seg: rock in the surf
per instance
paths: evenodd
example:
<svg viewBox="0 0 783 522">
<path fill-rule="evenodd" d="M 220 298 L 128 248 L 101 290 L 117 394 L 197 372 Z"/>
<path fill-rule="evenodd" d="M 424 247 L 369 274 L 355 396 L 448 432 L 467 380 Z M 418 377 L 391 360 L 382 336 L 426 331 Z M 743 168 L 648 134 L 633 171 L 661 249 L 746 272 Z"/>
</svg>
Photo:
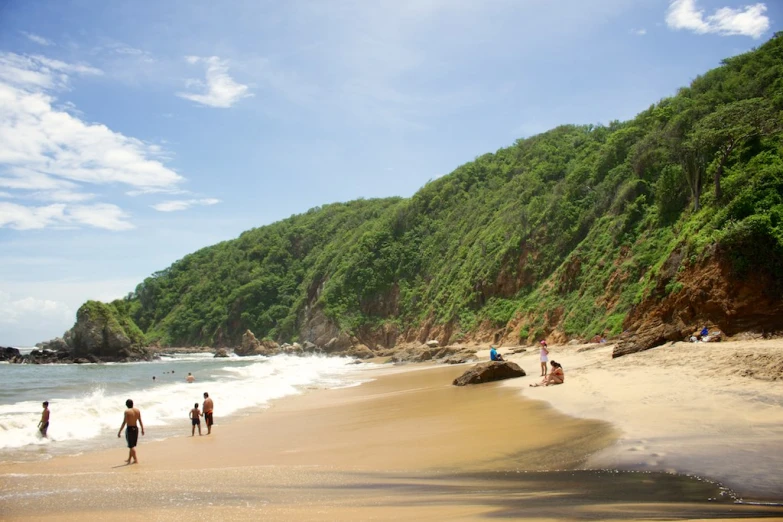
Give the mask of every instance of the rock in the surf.
<svg viewBox="0 0 783 522">
<path fill-rule="evenodd" d="M 476 384 L 501 380 L 525 376 L 525 371 L 515 363 L 506 361 L 491 361 L 478 364 L 453 381 L 453 385 L 458 386 L 464 386 L 470 384 Z"/>
</svg>

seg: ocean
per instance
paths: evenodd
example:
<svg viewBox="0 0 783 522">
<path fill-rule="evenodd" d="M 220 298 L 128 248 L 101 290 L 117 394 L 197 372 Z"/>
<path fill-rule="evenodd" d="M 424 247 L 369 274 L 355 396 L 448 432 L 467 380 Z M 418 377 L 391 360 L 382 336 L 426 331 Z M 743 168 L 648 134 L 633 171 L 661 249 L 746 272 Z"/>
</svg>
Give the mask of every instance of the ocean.
<svg viewBox="0 0 783 522">
<path fill-rule="evenodd" d="M 211 353 L 167 356 L 152 362 L 69 365 L 34 365 L 0 364 L 0 461 L 26 461 L 50 458 L 57 455 L 75 455 L 90 450 L 114 447 L 119 443 L 116 434 L 122 422 L 126 399 L 130 398 L 140 410 L 146 431 L 145 440 L 156 440 L 190 433 L 189 411 L 197 401 L 201 407 L 204 392 L 208 392 L 215 404 L 215 425 L 230 422 L 231 418 L 267 407 L 272 400 L 301 393 L 307 389 L 324 389 L 354 386 L 370 380 L 366 370 L 377 365 L 368 364 L 356 365 L 353 359 L 312 355 L 303 358 L 291 355 L 215 358 Z M 50 425 L 46 439 L 37 430 L 44 400 L 49 402 Z M 196 378 L 195 383 L 186 383 L 186 377 L 189 372 Z"/>
</svg>

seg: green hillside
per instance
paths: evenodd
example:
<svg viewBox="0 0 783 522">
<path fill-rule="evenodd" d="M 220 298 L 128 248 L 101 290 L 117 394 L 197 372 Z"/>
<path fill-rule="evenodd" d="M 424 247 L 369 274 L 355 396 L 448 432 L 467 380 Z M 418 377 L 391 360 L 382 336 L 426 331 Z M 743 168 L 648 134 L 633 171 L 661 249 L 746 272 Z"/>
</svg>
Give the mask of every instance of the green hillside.
<svg viewBox="0 0 783 522">
<path fill-rule="evenodd" d="M 783 107 L 783 37 L 780 33 L 757 50 L 725 60 L 723 65 L 701 76 L 674 96 L 656 103 L 630 121 L 588 126 L 565 125 L 484 155 L 431 182 L 409 199 L 362 200 L 324 206 L 242 234 L 239 238 L 199 250 L 144 280 L 122 307 L 150 340 L 170 344 L 236 345 L 246 328 L 261 336 L 283 341 L 307 338 L 308 325 L 318 313 L 338 329 L 354 334 L 391 331 L 401 336 L 424 325 L 441 325 L 451 341 L 469 338 L 479 329 L 503 328 L 513 321 L 516 336 L 524 340 L 556 330 L 567 336 L 587 336 L 599 331 L 617 335 L 632 307 L 654 292 L 662 265 L 677 251 L 680 271 L 712 254 L 727 258 L 737 275 L 767 273 L 780 283 L 783 270 L 783 150 L 781 114 Z M 666 283 L 665 293 L 679 292 L 676 277 Z"/>
</svg>

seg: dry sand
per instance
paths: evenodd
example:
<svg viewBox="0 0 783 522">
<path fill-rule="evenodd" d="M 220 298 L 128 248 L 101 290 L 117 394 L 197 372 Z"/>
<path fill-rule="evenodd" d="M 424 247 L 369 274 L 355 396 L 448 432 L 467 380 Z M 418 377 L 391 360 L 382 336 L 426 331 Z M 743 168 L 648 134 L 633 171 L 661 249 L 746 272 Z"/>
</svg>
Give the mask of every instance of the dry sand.
<svg viewBox="0 0 783 522">
<path fill-rule="evenodd" d="M 140 442 L 138 466 L 121 466 L 127 453 L 119 441 L 117 449 L 35 463 L 0 464 L 0 517 L 4 520 L 185 520 L 400 520 L 476 520 L 490 517 L 538 519 L 638 519 L 783 517 L 783 507 L 735 505 L 727 491 L 708 481 L 668 473 L 592 471 L 585 468 L 604 467 L 697 471 L 700 458 L 681 459 L 683 454 L 701 451 L 705 458 L 725 448 L 724 466 L 708 463 L 712 478 L 751 476 L 749 466 L 765 466 L 758 474 L 760 488 L 779 483 L 780 431 L 783 416 L 779 384 L 730 375 L 722 364 L 702 365 L 699 385 L 682 378 L 678 362 L 717 349 L 732 361 L 729 342 L 723 345 L 677 345 L 612 361 L 608 346 L 580 352 L 578 347 L 553 347 L 552 356 L 566 367 L 566 385 L 544 388 L 528 388 L 538 377 L 460 388 L 449 384 L 468 367 L 406 367 L 375 370 L 376 381 L 353 388 L 319 391 L 283 400 L 264 412 L 216 425 L 210 437 L 179 437 L 154 443 Z M 538 375 L 537 352 L 511 356 L 532 375 Z M 754 458 L 736 465 L 749 447 L 776 453 L 771 459 Z M 744 344 L 741 349 L 781 354 L 781 344 Z M 540 400 L 550 400 L 566 416 Z M 745 420 L 737 424 L 737 407 Z"/>
<path fill-rule="evenodd" d="M 550 357 L 565 366 L 566 385 L 532 389 L 522 381 L 507 381 L 507 386 L 517 388 L 527 397 L 546 401 L 559 410 L 571 416 L 609 421 L 621 431 L 620 439 L 614 444 L 590 457 L 587 467 L 648 470 L 665 470 L 696 474 L 719 480 L 744 496 L 783 501 L 783 339 L 713 343 L 675 343 L 615 359 L 611 359 L 612 345 L 550 346 Z M 534 375 L 538 375 L 539 353 L 537 349 L 508 357 Z"/>
</svg>

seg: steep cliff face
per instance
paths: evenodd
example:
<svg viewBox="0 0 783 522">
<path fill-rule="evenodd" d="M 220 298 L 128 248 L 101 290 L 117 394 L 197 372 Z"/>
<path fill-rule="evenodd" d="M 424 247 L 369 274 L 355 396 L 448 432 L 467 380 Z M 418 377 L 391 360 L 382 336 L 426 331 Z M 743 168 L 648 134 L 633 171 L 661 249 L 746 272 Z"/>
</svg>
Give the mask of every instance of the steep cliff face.
<svg viewBox="0 0 783 522">
<path fill-rule="evenodd" d="M 779 334 L 783 329 L 783 292 L 781 288 L 781 275 L 765 268 L 766 260 L 749 269 L 740 271 L 729 255 L 717 248 L 712 248 L 699 262 L 688 265 L 681 270 L 676 270 L 682 261 L 680 253 L 676 252 L 666 263 L 661 277 L 651 294 L 630 312 L 625 322 L 627 341 L 620 344 L 615 351 L 615 357 L 651 348 L 669 341 L 682 341 L 705 325 L 712 331 L 718 330 L 729 336 L 748 331 L 766 335 Z"/>
</svg>

